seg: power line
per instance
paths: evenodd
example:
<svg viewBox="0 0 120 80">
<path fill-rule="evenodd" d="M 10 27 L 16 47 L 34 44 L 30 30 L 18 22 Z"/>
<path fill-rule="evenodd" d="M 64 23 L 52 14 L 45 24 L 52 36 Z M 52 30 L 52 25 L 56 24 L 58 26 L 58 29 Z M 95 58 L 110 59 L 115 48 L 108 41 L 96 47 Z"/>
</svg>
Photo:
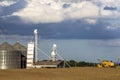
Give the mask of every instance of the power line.
<svg viewBox="0 0 120 80">
<path fill-rule="evenodd" d="M 58 56 L 63 60 L 64 60 L 64 64 L 65 63 L 70 67 L 71 67 L 69 63 L 67 62 L 66 61 L 62 56 L 57 53 Z"/>
<path fill-rule="evenodd" d="M 38 50 L 48 57 L 50 59 L 52 58 L 48 55 L 46 54 L 48 53 L 46 53 L 38 47 Z"/>
</svg>

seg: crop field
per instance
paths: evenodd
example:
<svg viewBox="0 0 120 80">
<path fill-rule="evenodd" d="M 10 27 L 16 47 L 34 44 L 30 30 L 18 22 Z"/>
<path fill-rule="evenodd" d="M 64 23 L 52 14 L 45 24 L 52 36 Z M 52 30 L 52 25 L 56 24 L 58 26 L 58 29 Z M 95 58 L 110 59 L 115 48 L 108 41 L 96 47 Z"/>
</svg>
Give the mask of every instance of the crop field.
<svg viewBox="0 0 120 80">
<path fill-rule="evenodd" d="M 75 68 L 61 68 L 49 69 L 45 68 L 37 69 L 16 69 L 4 70 L 0 70 L 0 80 L 120 80 L 120 68 L 105 68 L 89 67 L 77 67 Z"/>
</svg>

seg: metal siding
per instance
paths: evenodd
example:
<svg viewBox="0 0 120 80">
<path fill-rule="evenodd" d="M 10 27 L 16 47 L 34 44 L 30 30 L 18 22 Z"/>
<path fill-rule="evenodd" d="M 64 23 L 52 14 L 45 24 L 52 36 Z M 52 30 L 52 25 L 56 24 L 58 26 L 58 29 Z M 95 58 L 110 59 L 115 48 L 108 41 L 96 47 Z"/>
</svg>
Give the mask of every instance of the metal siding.
<svg viewBox="0 0 120 80">
<path fill-rule="evenodd" d="M 0 69 L 10 69 L 21 68 L 21 54 L 19 53 L 17 53 L 14 51 L 0 50 Z"/>
</svg>

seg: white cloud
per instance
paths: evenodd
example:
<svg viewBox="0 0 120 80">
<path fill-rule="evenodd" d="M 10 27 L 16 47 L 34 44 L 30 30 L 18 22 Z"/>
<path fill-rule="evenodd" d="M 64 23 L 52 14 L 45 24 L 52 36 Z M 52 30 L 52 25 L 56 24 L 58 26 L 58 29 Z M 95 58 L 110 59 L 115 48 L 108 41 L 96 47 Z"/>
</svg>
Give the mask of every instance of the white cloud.
<svg viewBox="0 0 120 80">
<path fill-rule="evenodd" d="M 28 3 L 27 7 L 22 10 L 23 11 L 16 12 L 12 15 L 20 16 L 21 18 L 22 19 L 27 22 L 27 21 L 30 22 L 37 23 L 41 23 L 39 22 L 43 23 L 46 22 L 44 23 L 51 22 L 59 22 L 63 20 L 63 16 L 62 7 L 61 3 L 58 3 L 54 2 L 51 0 L 45 1 L 47 0 L 38 1 L 40 0 L 29 0 Z"/>
<path fill-rule="evenodd" d="M 118 17 L 120 15 L 119 10 L 120 6 L 117 4 L 120 3 L 118 0 L 115 0 L 116 1 L 118 2 L 114 2 L 114 0 L 98 0 L 100 1 L 96 0 L 83 0 L 85 1 L 81 0 L 26 0 L 28 4 L 24 9 L 18 12 L 15 12 L 11 15 L 14 16 L 18 16 L 25 22 L 40 23 L 44 23 L 59 22 L 70 19 L 76 19 L 89 18 L 87 19 L 92 18 L 96 18 L 93 20 L 86 20 L 91 23 L 95 23 L 97 19 L 97 18 L 102 17 L 107 17 L 107 18 L 112 16 L 113 17 Z M 108 10 L 104 10 L 105 5 L 106 6 L 113 6 L 117 7 L 117 10 L 116 11 Z M 65 4 L 69 4 L 70 5 L 66 8 L 63 8 L 63 4 L 64 6 Z M 102 4 L 100 6 L 96 5 L 98 4 Z"/>
<path fill-rule="evenodd" d="M 66 16 L 70 17 L 68 18 L 78 19 L 83 18 L 87 18 L 88 16 L 88 18 L 92 17 L 93 18 L 97 17 L 99 13 L 97 12 L 99 12 L 98 7 L 90 2 L 88 2 L 84 1 L 86 2 L 76 3 L 71 4 L 71 7 L 66 10 L 65 12 L 67 15 Z"/>
<path fill-rule="evenodd" d="M 116 30 L 120 29 L 120 25 L 119 27 L 120 23 L 111 23 L 111 25 L 106 26 L 106 29 L 109 30 Z"/>
<path fill-rule="evenodd" d="M 95 24 L 97 21 L 97 19 L 92 19 L 89 18 L 85 19 L 86 22 L 90 24 Z"/>
<path fill-rule="evenodd" d="M 100 14 L 102 15 L 100 16 L 108 16 L 108 17 L 113 15 L 113 12 L 109 10 L 106 10 L 102 9 Z"/>
<path fill-rule="evenodd" d="M 97 6 L 93 4 L 90 2 L 84 1 L 86 2 L 72 3 L 70 2 L 69 4 L 71 5 L 67 8 L 63 8 L 63 5 L 66 3 L 61 1 L 47 0 L 48 1 L 44 0 L 40 0 L 42 1 L 36 0 L 30 0 L 26 2 L 28 2 L 28 5 L 22 10 L 18 12 L 13 13 L 14 16 L 20 16 L 22 20 L 24 20 L 26 22 L 41 23 L 57 22 L 58 22 L 68 19 L 78 19 L 88 17 L 94 17 L 98 16 L 98 10 Z"/>
<path fill-rule="evenodd" d="M 117 28 L 116 27 L 110 26 L 106 26 L 107 31 L 108 30 L 112 30 Z"/>
<path fill-rule="evenodd" d="M 14 0 L 15 1 L 11 0 L 2 0 L 4 1 L 0 1 L 0 6 L 4 7 L 5 6 L 9 6 L 17 2 Z"/>
<path fill-rule="evenodd" d="M 97 5 L 98 5 L 100 12 L 99 10 L 100 16 L 101 17 L 105 17 L 103 18 L 108 17 L 106 18 L 110 17 L 114 17 L 112 18 L 117 17 L 119 17 L 120 15 L 120 7 L 119 3 L 120 5 L 120 0 L 94 0 L 93 2 Z M 105 7 L 115 7 L 117 9 L 115 10 L 104 10 Z"/>
</svg>

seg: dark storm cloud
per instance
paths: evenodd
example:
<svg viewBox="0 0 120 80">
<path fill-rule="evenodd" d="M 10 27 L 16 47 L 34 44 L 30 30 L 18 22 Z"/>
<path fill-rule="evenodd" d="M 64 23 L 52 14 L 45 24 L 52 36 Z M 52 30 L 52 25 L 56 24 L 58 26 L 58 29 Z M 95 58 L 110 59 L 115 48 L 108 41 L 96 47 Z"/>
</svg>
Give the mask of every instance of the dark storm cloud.
<svg viewBox="0 0 120 80">
<path fill-rule="evenodd" d="M 115 30 L 108 30 L 107 31 L 106 26 L 110 24 L 109 23 L 105 23 L 100 20 L 101 21 L 99 21 L 95 24 L 89 24 L 81 20 L 79 20 L 74 22 L 72 21 L 68 21 L 60 23 L 46 24 L 40 24 L 39 27 L 40 35 L 44 38 L 52 38 L 63 39 L 67 39 L 65 38 L 70 39 L 107 39 L 116 38 L 120 38 L 120 36 L 116 34 L 120 34 L 119 29 Z"/>
<path fill-rule="evenodd" d="M 29 36 L 33 35 L 33 31 L 36 27 L 39 31 L 39 36 L 43 37 L 41 38 L 52 39 L 107 39 L 120 38 L 120 35 L 117 34 L 120 34 L 120 29 L 110 30 L 105 27 L 111 24 L 108 22 L 103 22 L 107 20 L 104 20 L 100 19 L 94 24 L 90 24 L 83 20 L 68 20 L 63 22 L 57 23 L 49 23 L 33 24 L 27 24 L 23 23 L 19 17 L 15 16 L 14 17 L 10 17 L 5 19 L 1 18 L 0 21 L 0 29 L 2 32 L 2 34 L 9 35 L 16 35 Z"/>
<path fill-rule="evenodd" d="M 117 10 L 117 7 L 110 7 L 106 6 L 105 5 L 104 10 L 113 10 L 111 11 Z"/>
<path fill-rule="evenodd" d="M 24 35 L 28 36 L 33 34 L 32 31 L 33 31 L 35 27 L 34 28 L 33 24 L 24 24 L 19 17 L 15 16 L 7 18 L 3 19 L 5 18 L 0 18 L 0 29 L 2 34 L 7 35 Z"/>
</svg>

